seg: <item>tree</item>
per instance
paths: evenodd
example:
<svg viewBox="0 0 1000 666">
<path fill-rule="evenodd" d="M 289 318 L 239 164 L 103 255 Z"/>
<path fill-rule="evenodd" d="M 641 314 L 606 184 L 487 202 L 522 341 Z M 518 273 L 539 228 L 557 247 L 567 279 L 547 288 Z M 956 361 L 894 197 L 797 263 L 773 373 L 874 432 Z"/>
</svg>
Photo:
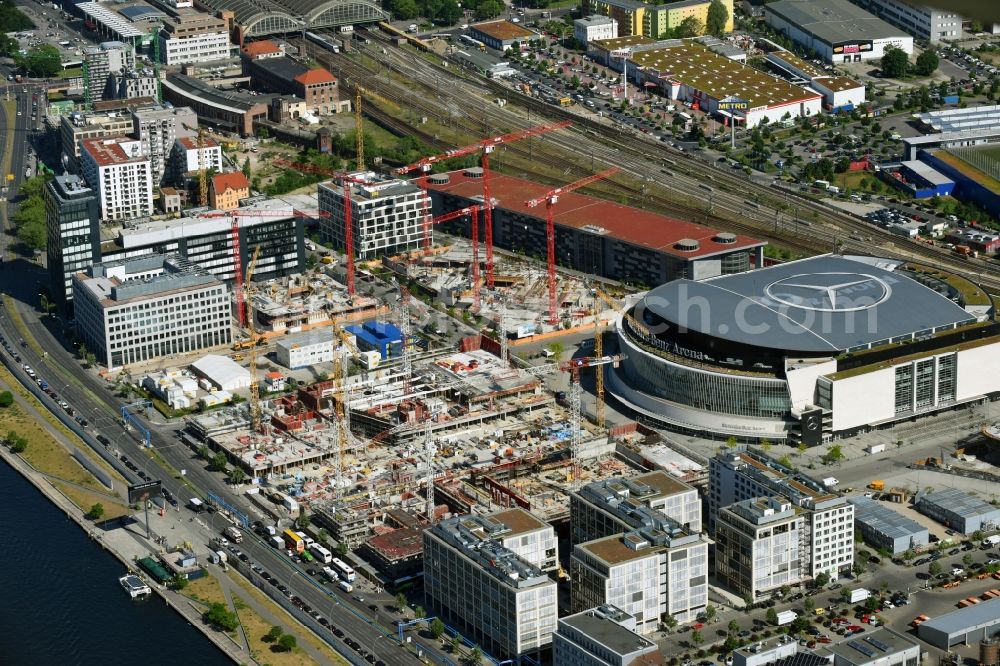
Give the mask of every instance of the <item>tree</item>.
<svg viewBox="0 0 1000 666">
<path fill-rule="evenodd" d="M 342 557 L 347 554 L 348 550 L 346 543 L 338 543 L 334 549 L 338 556 Z"/>
<path fill-rule="evenodd" d="M 500 15 L 503 10 L 503 5 L 496 0 L 485 0 L 484 2 L 480 3 L 475 12 L 477 19 L 481 20 L 494 18 Z"/>
<path fill-rule="evenodd" d="M 778 617 L 777 612 L 773 606 L 767 610 L 766 614 L 766 618 L 767 622 L 773 625 L 777 625 L 778 621 Z"/>
<path fill-rule="evenodd" d="M 266 642 L 276 642 L 280 639 L 284 632 L 281 626 L 276 625 L 271 627 L 270 631 L 262 638 Z"/>
<path fill-rule="evenodd" d="M 708 604 L 706 607 L 704 612 L 706 621 L 710 622 L 716 618 L 717 612 L 716 608 L 712 604 Z"/>
<path fill-rule="evenodd" d="M 239 485 L 243 483 L 246 479 L 246 474 L 243 469 L 238 467 L 234 467 L 229 474 L 229 480 L 231 484 L 235 485 Z"/>
<path fill-rule="evenodd" d="M 28 444 L 27 439 L 19 435 L 14 430 L 8 432 L 5 440 L 13 453 L 23 453 L 27 448 Z"/>
<path fill-rule="evenodd" d="M 726 446 L 731 449 L 733 449 L 737 446 L 738 442 L 737 438 L 734 436 L 730 436 L 726 441 Z"/>
<path fill-rule="evenodd" d="M 247 179 L 251 178 L 252 171 L 249 157 L 247 157 L 244 162 L 241 170 L 244 175 Z"/>
<path fill-rule="evenodd" d="M 460 634 L 455 634 L 452 638 L 449 645 L 451 653 L 457 653 L 462 645 L 462 638 Z"/>
<path fill-rule="evenodd" d="M 297 640 L 295 636 L 291 634 L 283 634 L 278 640 L 277 642 L 282 651 L 289 652 L 293 650 L 297 647 Z"/>
<path fill-rule="evenodd" d="M 855 561 L 852 567 L 852 571 L 856 577 L 860 577 L 865 571 L 864 565 L 860 562 Z"/>
<path fill-rule="evenodd" d="M 225 604 L 217 602 L 212 604 L 203 616 L 207 622 L 218 629 L 229 631 L 233 631 L 238 626 L 239 621 L 235 613 L 228 610 Z"/>
<path fill-rule="evenodd" d="M 817 588 L 821 588 L 827 585 L 830 580 L 830 575 L 824 572 L 820 572 L 822 573 L 817 574 L 814 580 Z"/>
<path fill-rule="evenodd" d="M 707 11 L 706 24 L 706 31 L 707 33 L 720 38 L 725 34 L 728 21 L 729 21 L 729 12 L 725 5 L 719 0 L 712 0 Z"/>
<path fill-rule="evenodd" d="M 963 565 L 966 567 L 970 567 L 973 564 L 974 560 L 973 556 L 969 553 L 966 553 L 962 558 Z"/>
<path fill-rule="evenodd" d="M 399 19 L 411 19 L 417 17 L 421 11 L 414 0 L 396 0 L 391 6 L 393 15 Z"/>
<path fill-rule="evenodd" d="M 302 510 L 295 520 L 295 524 L 299 529 L 303 529 L 307 528 L 310 524 L 310 518 L 308 514 L 305 510 Z"/>
<path fill-rule="evenodd" d="M 179 591 L 184 589 L 190 582 L 187 577 L 179 573 L 171 578 L 170 584 L 173 589 Z"/>
<path fill-rule="evenodd" d="M 728 624 L 728 629 L 729 633 L 733 634 L 737 634 L 739 632 L 740 628 L 739 622 L 734 618 Z"/>
<path fill-rule="evenodd" d="M 672 631 L 677 626 L 678 622 L 676 618 L 671 615 L 667 615 L 667 617 L 663 620 L 663 624 L 667 627 L 667 629 Z"/>
<path fill-rule="evenodd" d="M 985 533 L 981 530 L 975 530 L 970 536 L 971 540 L 975 542 L 981 542 L 985 537 Z"/>
<path fill-rule="evenodd" d="M 198 456 L 207 461 L 211 459 L 212 456 L 210 448 L 207 445 L 203 444 L 198 447 Z"/>
<path fill-rule="evenodd" d="M 929 49 L 924 51 L 916 58 L 914 71 L 921 76 L 928 76 L 938 69 L 939 63 L 939 56 L 933 51 Z"/>
<path fill-rule="evenodd" d="M 395 596 L 394 602 L 397 609 L 401 612 L 405 610 L 407 606 L 407 600 L 405 595 L 401 592 Z"/>
<path fill-rule="evenodd" d="M 0 408 L 8 408 L 12 405 L 14 401 L 12 393 L 9 391 L 2 391 L 0 394 Z"/>
<path fill-rule="evenodd" d="M 548 350 L 556 362 L 559 362 L 562 357 L 565 353 L 565 346 L 560 342 L 556 341 L 548 345 Z"/>
<path fill-rule="evenodd" d="M 881 604 L 881 600 L 877 597 L 873 596 L 869 596 L 865 601 L 864 607 L 867 611 L 872 612 L 876 610 Z"/>
<path fill-rule="evenodd" d="M 811 597 L 807 597 L 803 602 L 803 606 L 804 610 L 808 613 L 812 613 L 815 608 L 815 601 Z"/>
<path fill-rule="evenodd" d="M 837 462 L 845 458 L 840 445 L 831 445 L 823 457 L 823 463 L 830 463 Z"/>
<path fill-rule="evenodd" d="M 704 638 L 702 634 L 699 630 L 693 630 L 691 636 L 691 640 L 696 646 L 700 646 L 704 642 Z"/>
<path fill-rule="evenodd" d="M 906 52 L 896 47 L 887 47 L 880 62 L 880 68 L 883 76 L 889 78 L 899 78 L 905 75 L 908 64 L 908 58 Z"/>
<path fill-rule="evenodd" d="M 414 609 L 414 615 L 415 619 L 422 619 L 426 617 L 426 612 L 423 607 L 418 605 Z"/>
<path fill-rule="evenodd" d="M 476 665 L 481 663 L 482 657 L 482 652 L 479 646 L 475 645 L 469 654 L 467 660 L 469 664 Z"/>
<path fill-rule="evenodd" d="M 435 16 L 440 23 L 446 25 L 454 25 L 460 20 L 463 15 L 462 10 L 458 5 L 457 0 L 444 0 L 441 4 Z"/>
<path fill-rule="evenodd" d="M 103 517 L 105 513 L 105 509 L 101 503 L 94 503 L 89 510 L 85 515 L 87 519 L 96 521 Z"/>
<path fill-rule="evenodd" d="M 688 16 L 678 25 L 675 31 L 675 36 L 679 38 L 687 38 L 699 36 L 704 33 L 704 24 L 694 16 Z"/>
<path fill-rule="evenodd" d="M 225 471 L 227 464 L 227 458 L 224 452 L 219 451 L 211 458 L 209 466 L 213 471 Z"/>
<path fill-rule="evenodd" d="M 61 57 L 59 50 L 54 46 L 47 44 L 32 46 L 25 55 L 14 55 L 14 60 L 16 65 L 25 69 L 30 76 L 42 78 L 52 78 L 62 70 Z"/>
<path fill-rule="evenodd" d="M 444 634 L 445 630 L 445 625 L 439 618 L 435 617 L 429 624 L 429 630 L 431 634 L 434 639 L 438 639 Z"/>
</svg>

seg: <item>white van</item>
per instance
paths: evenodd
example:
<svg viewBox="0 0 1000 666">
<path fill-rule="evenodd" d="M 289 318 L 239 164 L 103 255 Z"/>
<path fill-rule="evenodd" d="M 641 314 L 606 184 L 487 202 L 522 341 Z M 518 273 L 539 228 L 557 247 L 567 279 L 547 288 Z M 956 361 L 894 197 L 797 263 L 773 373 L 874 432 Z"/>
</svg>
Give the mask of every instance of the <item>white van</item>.
<svg viewBox="0 0 1000 666">
<path fill-rule="evenodd" d="M 349 583 L 345 581 L 341 581 L 338 585 L 340 589 L 347 593 L 353 592 L 353 586 Z"/>
</svg>

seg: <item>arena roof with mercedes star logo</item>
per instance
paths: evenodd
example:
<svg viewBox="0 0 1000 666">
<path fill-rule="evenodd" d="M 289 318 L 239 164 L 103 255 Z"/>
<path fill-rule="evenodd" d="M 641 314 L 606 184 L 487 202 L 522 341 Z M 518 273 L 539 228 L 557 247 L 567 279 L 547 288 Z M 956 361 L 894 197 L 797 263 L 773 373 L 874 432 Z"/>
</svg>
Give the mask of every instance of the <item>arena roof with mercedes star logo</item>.
<svg viewBox="0 0 1000 666">
<path fill-rule="evenodd" d="M 687 330 L 747 345 L 807 353 L 838 352 L 903 336 L 929 334 L 975 321 L 975 317 L 949 298 L 896 270 L 893 262 L 870 261 L 863 258 L 826 255 L 781 264 L 759 270 L 700 281 L 678 280 L 663 285 L 649 292 L 638 307 Z"/>
</svg>

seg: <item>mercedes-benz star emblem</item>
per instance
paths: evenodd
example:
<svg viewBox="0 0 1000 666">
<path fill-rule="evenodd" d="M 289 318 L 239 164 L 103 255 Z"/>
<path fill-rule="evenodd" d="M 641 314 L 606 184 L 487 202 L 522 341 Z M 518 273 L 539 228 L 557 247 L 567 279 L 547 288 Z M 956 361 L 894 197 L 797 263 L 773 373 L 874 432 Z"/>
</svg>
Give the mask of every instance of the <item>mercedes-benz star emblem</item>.
<svg viewBox="0 0 1000 666">
<path fill-rule="evenodd" d="M 875 276 L 866 274 L 833 272 L 829 273 L 801 274 L 787 277 L 769 284 L 765 289 L 765 295 L 773 301 L 789 307 L 824 312 L 851 312 L 871 308 L 886 300 L 891 293 L 891 288 L 886 282 Z"/>
</svg>

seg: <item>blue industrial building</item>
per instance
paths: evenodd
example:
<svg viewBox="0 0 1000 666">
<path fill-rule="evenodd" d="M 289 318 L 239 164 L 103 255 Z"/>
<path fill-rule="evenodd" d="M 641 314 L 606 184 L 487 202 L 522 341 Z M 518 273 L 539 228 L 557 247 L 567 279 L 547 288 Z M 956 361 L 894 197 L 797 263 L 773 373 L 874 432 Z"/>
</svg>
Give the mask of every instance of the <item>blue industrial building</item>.
<svg viewBox="0 0 1000 666">
<path fill-rule="evenodd" d="M 973 177 L 957 169 L 943 160 L 938 158 L 935 151 L 921 150 L 919 154 L 919 159 L 946 176 L 955 181 L 954 196 L 960 200 L 972 203 L 979 206 L 992 215 L 1000 217 L 1000 195 Z"/>
<path fill-rule="evenodd" d="M 912 160 L 901 162 L 899 170 L 899 174 L 902 178 L 889 177 L 889 181 L 901 189 L 909 192 L 913 197 L 917 199 L 951 195 L 955 187 L 955 182 L 951 179 L 923 161 Z"/>
<path fill-rule="evenodd" d="M 402 333 L 396 326 L 387 322 L 371 321 L 363 324 L 346 327 L 346 330 L 356 336 L 356 344 L 361 351 L 378 351 L 382 359 L 401 356 L 402 350 Z"/>
</svg>

